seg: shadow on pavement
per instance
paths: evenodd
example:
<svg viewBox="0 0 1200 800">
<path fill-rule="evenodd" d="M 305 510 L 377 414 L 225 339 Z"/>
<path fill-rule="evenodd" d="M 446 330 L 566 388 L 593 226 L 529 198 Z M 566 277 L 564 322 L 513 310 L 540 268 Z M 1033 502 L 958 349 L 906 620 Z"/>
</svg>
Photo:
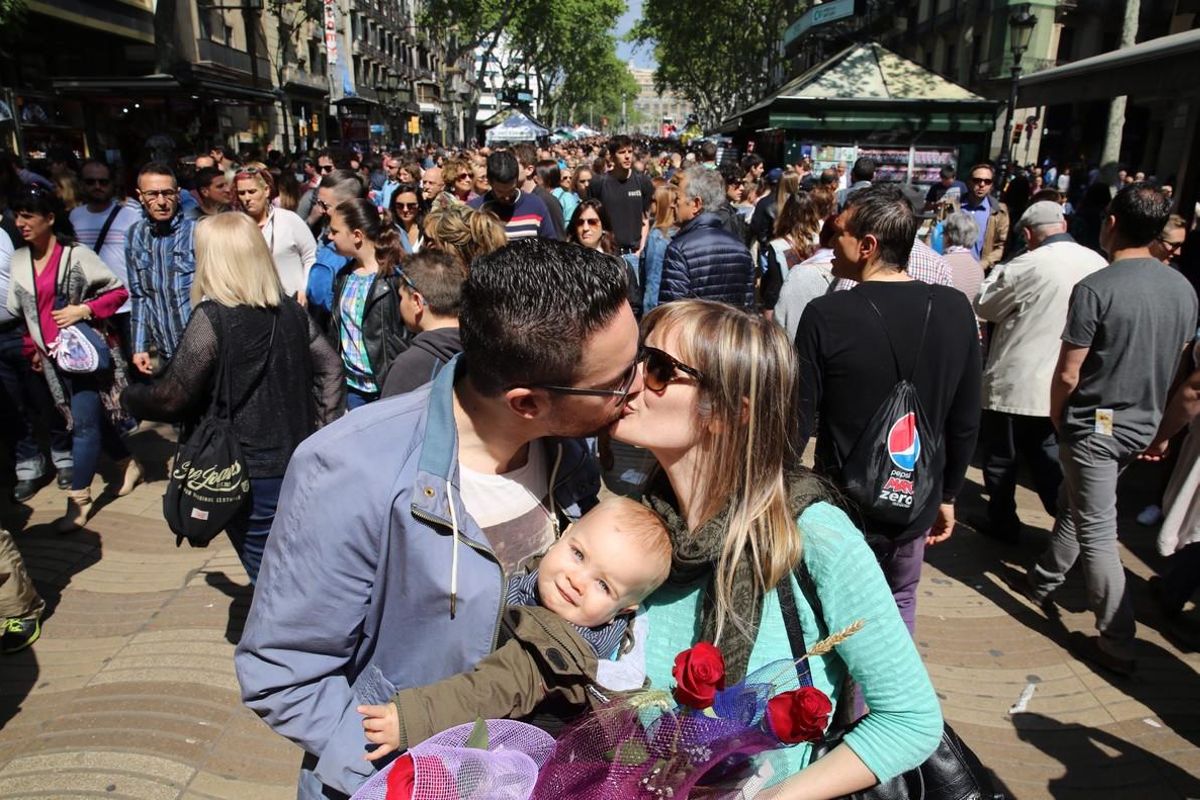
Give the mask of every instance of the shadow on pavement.
<svg viewBox="0 0 1200 800">
<path fill-rule="evenodd" d="M 15 654 L 0 656 L 0 730 L 18 713 L 30 691 L 36 686 L 40 673 L 36 652 L 40 643 L 54 636 L 53 616 L 73 576 L 98 562 L 102 552 L 100 536 L 87 528 L 68 534 L 56 534 L 51 524 L 40 524 L 14 535 L 14 540 L 36 589 L 45 603 L 42 619 L 41 637 L 31 646 Z M 8 520 L 11 513 L 5 513 L 4 518 Z"/>
<path fill-rule="evenodd" d="M 1021 740 L 1033 745 L 1064 768 L 1065 774 L 1048 782 L 1049 796 L 1057 798 L 1082 796 L 1090 792 L 1097 797 L 1103 797 L 1121 787 L 1146 789 L 1150 773 L 1159 778 L 1157 789 L 1171 788 L 1175 793 L 1167 795 L 1151 791 L 1146 797 L 1193 797 L 1200 794 L 1200 779 L 1162 758 L 1117 736 L 1091 727 L 1063 723 L 1035 713 L 1020 713 L 1013 716 L 1014 729 Z"/>
<path fill-rule="evenodd" d="M 1042 552 L 1047 540 L 1024 535 L 1021 546 L 1002 545 L 962 525 L 948 543 L 926 550 L 926 561 L 948 577 L 972 588 L 1030 630 L 1035 631 L 1074 656 L 1093 632 L 1068 631 L 1061 620 L 1044 615 L 1016 596 L 1006 583 L 1014 586 L 1024 580 L 1028 568 Z M 1196 746 L 1200 746 L 1200 674 L 1176 654 L 1140 637 L 1135 645 L 1140 671 L 1135 677 L 1124 677 L 1095 666 L 1095 673 L 1127 697 L 1143 705 L 1173 731 Z M 1126 570 L 1126 591 L 1131 593 L 1139 625 L 1162 630 L 1167 624 L 1154 605 L 1145 579 Z M 1090 615 L 1082 573 L 1077 565 L 1054 596 L 1056 604 L 1065 611 Z M 1159 560 L 1153 553 L 1153 533 L 1136 525 L 1125 513 L 1120 520 L 1123 544 L 1152 565 Z M 964 496 L 978 497 L 978 487 L 969 483 Z"/>
<path fill-rule="evenodd" d="M 225 634 L 227 641 L 234 645 L 238 644 L 250 608 L 253 595 L 254 587 L 250 585 L 243 585 L 235 582 L 223 571 L 205 573 L 205 582 L 210 586 L 217 589 L 230 598 L 230 604 Z"/>
</svg>

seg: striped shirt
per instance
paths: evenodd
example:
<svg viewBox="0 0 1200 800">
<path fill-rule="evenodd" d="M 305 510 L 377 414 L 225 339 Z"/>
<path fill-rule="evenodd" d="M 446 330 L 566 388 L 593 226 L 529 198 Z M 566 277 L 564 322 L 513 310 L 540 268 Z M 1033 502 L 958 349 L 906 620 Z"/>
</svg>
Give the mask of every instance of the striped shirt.
<svg viewBox="0 0 1200 800">
<path fill-rule="evenodd" d="M 492 192 L 476 198 L 468 203 L 471 207 L 491 212 L 505 225 L 508 241 L 539 236 L 552 239 L 559 239 L 544 202 L 534 194 L 517 191 L 516 198 L 512 205 L 496 200 Z"/>
<path fill-rule="evenodd" d="M 572 624 L 582 639 L 594 649 L 598 658 L 602 660 L 612 658 L 616 653 L 625 635 L 628 626 L 629 616 L 619 615 L 608 623 L 590 628 Z M 532 606 L 540 606 L 541 602 L 537 587 L 539 571 L 535 570 L 527 575 L 518 575 L 510 578 L 505 601 L 507 605 Z"/>
<path fill-rule="evenodd" d="M 173 356 L 184 331 L 191 311 L 190 294 L 195 270 L 194 237 L 195 222 L 178 212 L 162 234 L 155 232 L 156 223 L 144 216 L 127 231 L 126 261 L 132 307 L 133 353 L 146 353 L 151 344 L 156 346 L 161 356 L 168 359 Z"/>
<path fill-rule="evenodd" d="M 110 226 L 98 255 L 127 288 L 128 282 L 126 271 L 126 236 L 128 229 L 140 219 L 140 213 L 121 204 Z M 93 212 L 85 205 L 78 206 L 70 211 L 70 220 L 74 228 L 79 242 L 94 250 L 100 232 L 104 227 L 115 204 L 111 202 L 102 212 Z M 127 301 L 116 313 L 128 313 L 131 309 L 131 301 Z"/>
</svg>

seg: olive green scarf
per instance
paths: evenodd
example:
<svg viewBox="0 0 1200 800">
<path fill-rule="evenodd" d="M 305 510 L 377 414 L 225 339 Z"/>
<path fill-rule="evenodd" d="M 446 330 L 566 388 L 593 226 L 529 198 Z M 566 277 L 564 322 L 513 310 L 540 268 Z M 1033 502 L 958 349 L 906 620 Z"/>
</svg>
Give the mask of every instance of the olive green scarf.
<svg viewBox="0 0 1200 800">
<path fill-rule="evenodd" d="M 763 594 L 760 590 L 749 551 L 743 553 L 735 567 L 731 589 L 732 603 L 746 624 L 746 631 L 726 623 L 721 643 L 716 642 L 716 567 L 728 529 L 729 506 L 691 532 L 677 509 L 677 500 L 664 473 L 660 473 L 649 482 L 642 502 L 661 515 L 667 526 L 673 549 L 672 565 L 667 584 L 675 586 L 691 586 L 706 580 L 702 606 L 699 640 L 719 644 L 726 664 L 726 684 L 732 685 L 743 680 L 760 624 Z M 793 518 L 797 518 L 808 506 L 829 496 L 828 491 L 817 477 L 806 470 L 789 476 L 789 502 Z"/>
</svg>

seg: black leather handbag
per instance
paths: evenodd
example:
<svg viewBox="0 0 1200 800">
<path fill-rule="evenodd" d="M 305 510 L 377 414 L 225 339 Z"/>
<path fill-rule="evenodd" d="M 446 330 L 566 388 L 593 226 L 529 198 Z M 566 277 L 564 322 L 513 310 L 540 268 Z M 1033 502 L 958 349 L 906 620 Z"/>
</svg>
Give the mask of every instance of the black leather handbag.
<svg viewBox="0 0 1200 800">
<path fill-rule="evenodd" d="M 966 745 L 947 723 L 935 752 L 921 765 L 875 786 L 847 796 L 844 800 L 1005 800 L 1005 794 L 996 792 L 986 770 L 978 758 Z M 801 686 L 812 686 L 812 678 L 807 659 L 798 660 L 807 651 L 790 581 L 782 580 L 776 589 Z M 832 723 L 823 740 L 813 745 L 813 761 L 821 758 L 839 744 L 844 736 L 854 725 L 845 723 L 852 705 L 854 685 L 848 676 L 832 716 Z M 822 610 L 810 577 L 801 565 L 795 573 L 799 585 L 817 616 L 823 618 Z"/>
</svg>

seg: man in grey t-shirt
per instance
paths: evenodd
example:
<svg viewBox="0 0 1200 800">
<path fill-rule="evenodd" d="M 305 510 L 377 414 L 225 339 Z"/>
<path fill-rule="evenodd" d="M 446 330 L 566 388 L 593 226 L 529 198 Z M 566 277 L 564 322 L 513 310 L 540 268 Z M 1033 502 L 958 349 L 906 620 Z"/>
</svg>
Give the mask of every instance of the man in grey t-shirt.
<svg viewBox="0 0 1200 800">
<path fill-rule="evenodd" d="M 1132 674 L 1135 623 L 1117 543 L 1116 485 L 1121 470 L 1154 438 L 1179 357 L 1195 330 L 1198 300 L 1186 279 L 1151 256 L 1149 246 L 1167 221 L 1170 203 L 1158 189 L 1142 183 L 1124 188 L 1110 203 L 1101 232 L 1101 245 L 1112 257 L 1111 265 L 1082 279 L 1073 289 L 1059 360 L 1051 387 L 1051 419 L 1059 433 L 1064 480 L 1058 504 L 1059 512 L 1049 546 L 1029 575 L 1030 596 L 1044 608 L 1076 560 L 1082 560 L 1089 598 L 1100 634 L 1081 655 L 1117 673 Z"/>
</svg>

